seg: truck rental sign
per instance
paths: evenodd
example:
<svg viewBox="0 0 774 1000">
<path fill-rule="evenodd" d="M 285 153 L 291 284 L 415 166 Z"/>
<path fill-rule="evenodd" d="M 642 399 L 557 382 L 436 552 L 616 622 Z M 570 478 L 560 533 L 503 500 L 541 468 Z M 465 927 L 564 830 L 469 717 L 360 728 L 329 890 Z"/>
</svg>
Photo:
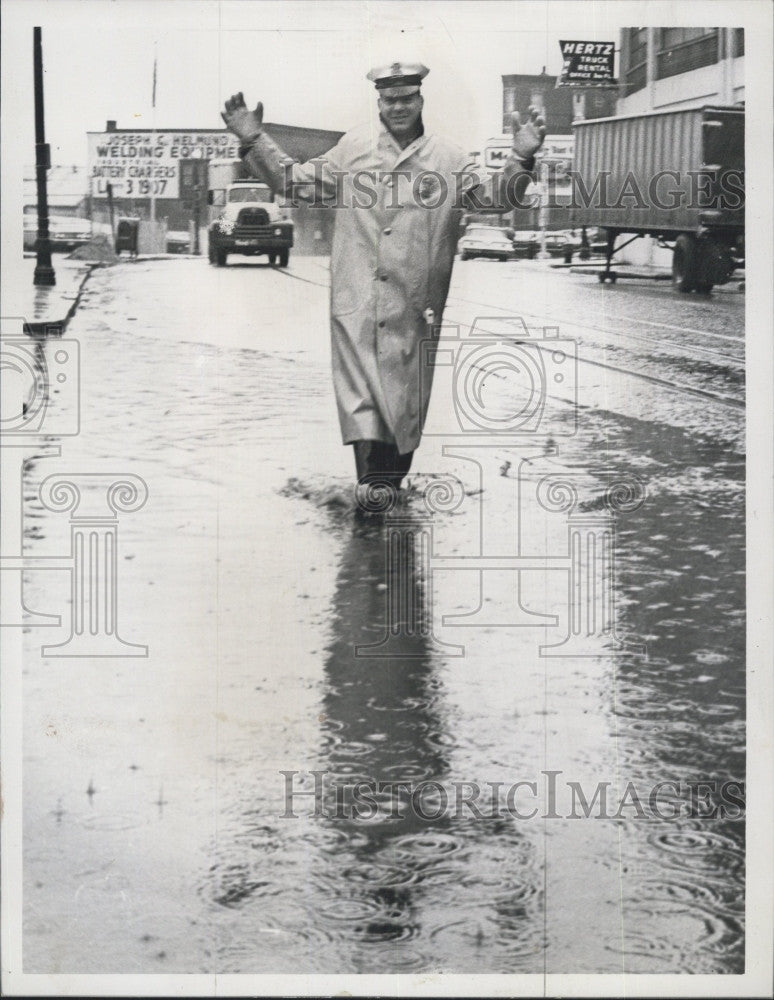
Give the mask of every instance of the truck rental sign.
<svg viewBox="0 0 774 1000">
<path fill-rule="evenodd" d="M 614 75 L 615 43 L 594 41 L 559 41 L 563 57 L 563 67 L 556 86 L 592 87 L 597 86 L 615 86 L 618 82 Z"/>
<path fill-rule="evenodd" d="M 88 133 L 88 158 L 91 193 L 94 198 L 107 198 L 107 185 L 111 183 L 114 198 L 147 198 L 176 199 L 181 197 L 181 163 L 191 160 L 232 160 L 238 157 L 237 139 L 227 131 L 197 132 L 149 132 L 118 132 Z"/>
</svg>

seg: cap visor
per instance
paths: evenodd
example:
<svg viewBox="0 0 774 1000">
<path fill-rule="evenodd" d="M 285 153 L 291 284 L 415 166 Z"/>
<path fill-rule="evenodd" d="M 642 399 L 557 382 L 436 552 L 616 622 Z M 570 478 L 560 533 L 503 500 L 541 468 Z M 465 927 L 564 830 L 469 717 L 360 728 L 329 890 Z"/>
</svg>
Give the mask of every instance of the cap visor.
<svg viewBox="0 0 774 1000">
<path fill-rule="evenodd" d="M 420 85 L 408 85 L 406 86 L 392 86 L 381 88 L 377 88 L 380 96 L 393 97 L 404 97 L 413 95 L 420 92 Z"/>
</svg>

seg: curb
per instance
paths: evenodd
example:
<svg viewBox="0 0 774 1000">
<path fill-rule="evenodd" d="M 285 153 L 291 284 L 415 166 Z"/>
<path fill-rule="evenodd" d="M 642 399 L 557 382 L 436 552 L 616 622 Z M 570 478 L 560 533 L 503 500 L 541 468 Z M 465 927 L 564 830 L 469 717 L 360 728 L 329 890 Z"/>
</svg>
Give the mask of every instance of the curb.
<svg viewBox="0 0 774 1000">
<path fill-rule="evenodd" d="M 39 319 L 28 322 L 24 321 L 23 329 L 25 334 L 37 337 L 51 336 L 56 337 L 61 337 L 77 309 L 86 283 L 95 269 L 103 265 L 96 263 L 91 264 L 85 263 L 86 271 L 77 287 L 77 291 L 62 319 Z"/>
<path fill-rule="evenodd" d="M 94 271 L 102 268 L 115 266 L 121 263 L 140 263 L 148 261 L 169 260 L 200 259 L 201 255 L 165 254 L 157 255 L 143 255 L 133 258 L 126 258 L 111 262 L 97 261 L 93 262 L 83 261 L 85 272 L 77 287 L 76 293 L 62 318 L 47 319 L 24 320 L 23 329 L 25 334 L 35 337 L 61 337 L 79 306 L 86 283 Z"/>
<path fill-rule="evenodd" d="M 134 257 L 119 257 L 118 261 L 112 262 L 113 264 L 122 263 L 139 263 L 151 261 L 170 260 L 197 260 L 205 258 L 207 254 L 203 254 L 161 253 L 156 254 L 146 254 L 148 255 L 139 254 Z"/>
<path fill-rule="evenodd" d="M 535 269 L 542 270 L 566 270 L 577 267 L 585 270 L 591 267 L 597 267 L 604 266 L 604 258 L 593 258 L 585 262 L 581 262 L 574 260 L 570 263 L 566 263 L 560 258 L 553 257 L 543 260 L 532 258 L 517 258 L 517 262 L 521 265 L 526 265 Z"/>
</svg>

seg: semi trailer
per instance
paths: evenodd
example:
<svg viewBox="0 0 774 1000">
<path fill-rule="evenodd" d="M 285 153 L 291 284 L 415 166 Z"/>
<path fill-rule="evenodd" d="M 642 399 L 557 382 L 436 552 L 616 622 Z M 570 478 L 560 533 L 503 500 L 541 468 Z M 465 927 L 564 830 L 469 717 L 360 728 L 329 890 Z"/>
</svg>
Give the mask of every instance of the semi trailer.
<svg viewBox="0 0 774 1000">
<path fill-rule="evenodd" d="M 611 265 L 614 254 L 642 236 L 656 237 L 658 244 L 672 249 L 672 280 L 678 291 L 708 293 L 714 285 L 725 283 L 744 260 L 744 210 L 745 120 L 743 107 L 707 106 L 576 122 L 572 184 L 572 225 L 603 228 L 606 233 L 606 265 L 598 280 L 615 282 L 618 275 Z"/>
</svg>

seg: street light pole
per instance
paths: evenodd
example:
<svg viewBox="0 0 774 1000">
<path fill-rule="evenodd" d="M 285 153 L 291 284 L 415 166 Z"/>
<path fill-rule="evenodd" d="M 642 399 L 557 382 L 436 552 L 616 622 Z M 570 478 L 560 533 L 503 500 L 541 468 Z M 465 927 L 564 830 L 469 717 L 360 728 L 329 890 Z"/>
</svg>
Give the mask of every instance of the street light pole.
<svg viewBox="0 0 774 1000">
<path fill-rule="evenodd" d="M 56 282 L 54 269 L 52 265 L 47 194 L 47 171 L 50 167 L 50 150 L 45 140 L 43 86 L 43 74 L 41 28 L 37 25 L 33 30 L 34 83 L 35 129 L 37 204 L 38 229 L 36 246 L 37 256 L 33 284 L 37 286 L 54 286 Z"/>
<path fill-rule="evenodd" d="M 200 231 L 201 193 L 202 186 L 197 177 L 197 182 L 194 188 L 193 220 L 194 228 L 193 251 L 193 255 L 200 255 Z"/>
<path fill-rule="evenodd" d="M 111 235 L 111 241 L 114 246 L 116 233 L 115 232 L 114 210 L 113 191 L 113 187 L 111 183 L 107 181 L 106 189 L 109 212 Z"/>
<path fill-rule="evenodd" d="M 539 158 L 538 163 L 539 216 L 540 242 L 540 249 L 537 255 L 536 259 L 542 260 L 549 259 L 551 255 L 547 252 L 546 245 L 546 232 L 548 209 L 548 164 L 543 160 Z"/>
<path fill-rule="evenodd" d="M 194 233 L 192 251 L 194 255 L 200 255 L 200 235 L 199 231 L 201 214 L 201 197 L 204 186 L 204 179 L 206 168 L 203 158 L 203 152 L 201 148 L 196 148 L 192 153 L 193 162 L 192 167 L 192 185 L 193 201 L 192 205 Z"/>
</svg>

